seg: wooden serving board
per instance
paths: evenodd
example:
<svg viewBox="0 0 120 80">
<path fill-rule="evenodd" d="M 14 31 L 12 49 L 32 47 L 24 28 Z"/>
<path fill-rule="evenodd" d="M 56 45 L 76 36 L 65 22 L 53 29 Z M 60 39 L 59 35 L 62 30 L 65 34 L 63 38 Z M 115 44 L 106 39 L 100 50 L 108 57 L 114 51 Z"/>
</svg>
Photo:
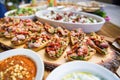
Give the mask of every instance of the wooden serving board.
<svg viewBox="0 0 120 80">
<path fill-rule="evenodd" d="M 99 34 L 107 36 L 112 38 L 113 39 L 114 39 L 119 36 L 120 36 L 120 28 L 119 28 L 115 25 L 109 22 L 106 22 L 105 24 L 100 31 L 96 32 Z M 116 60 L 115 58 L 112 62 L 105 65 L 102 65 L 105 67 L 109 69 L 113 72 L 116 73 L 116 69 L 117 69 L 119 65 L 120 67 L 120 53 L 116 53 Z M 45 70 L 45 71 L 44 75 L 43 80 L 46 80 L 46 78 L 50 73 L 52 71 Z M 117 64 L 116 65 L 116 63 L 117 63 Z M 112 66 L 111 67 L 111 65 L 112 65 Z"/>
<path fill-rule="evenodd" d="M 66 51 L 67 51 L 71 48 L 68 46 L 66 50 L 62 56 L 58 59 L 56 60 L 49 58 L 46 54 L 44 49 L 41 50 L 37 52 L 43 59 L 43 60 L 45 64 L 45 68 L 49 70 L 51 70 L 60 65 L 67 62 L 66 58 L 65 60 Z M 91 62 L 96 63 L 104 65 L 108 63 L 114 62 L 112 61 L 116 59 L 116 53 L 114 51 L 110 50 L 107 55 L 104 56 L 99 54 L 95 54 L 92 58 L 87 61 Z M 99 34 L 106 35 L 104 36 L 113 37 L 111 36 L 118 37 L 116 36 L 120 34 L 118 33 L 117 32 L 119 32 L 120 32 L 119 30 L 120 30 L 120 29 L 118 29 L 116 28 L 116 31 L 114 31 L 115 28 L 113 27 L 113 29 L 109 28 L 113 26 L 111 26 L 111 23 L 108 22 L 108 23 L 105 24 L 100 31 L 96 32 Z M 12 49 L 17 48 L 23 48 L 23 45 L 19 46 L 15 46 L 11 44 L 10 39 L 2 38 L 0 38 L 0 46 L 5 49 L 8 50 L 6 49 L 10 49 L 14 48 Z M 115 32 L 116 32 L 117 33 L 113 33 Z M 111 49 L 110 47 L 109 49 Z"/>
<path fill-rule="evenodd" d="M 46 67 L 44 75 L 43 80 L 46 80 L 46 78 L 49 74 L 51 71 L 48 71 L 53 69 L 54 69 L 54 68 L 62 63 L 62 64 L 66 62 L 64 58 L 64 60 L 61 59 L 64 57 L 62 57 L 59 59 L 54 61 L 49 58 L 43 54 L 44 52 L 44 50 L 39 51 L 37 53 L 41 55 L 44 59 L 45 65 L 45 69 Z M 98 34 L 103 35 L 108 37 L 112 37 L 110 38 L 114 39 L 119 36 L 120 36 L 120 28 L 119 28 L 115 25 L 109 22 L 106 22 L 100 31 L 97 32 Z M 116 72 L 116 70 L 120 65 L 120 53 L 115 53 L 116 52 L 112 53 L 111 52 L 113 59 L 109 61 L 109 63 L 104 64 L 104 62 L 100 64 L 114 72 Z M 11 44 L 9 40 L 4 38 L 0 38 L 0 46 L 3 50 L 2 51 L 14 48 L 21 48 L 24 46 L 18 46 L 16 47 L 12 45 Z M 50 62 L 45 60 L 49 60 L 53 62 L 52 64 L 51 64 L 47 62 Z M 108 55 L 106 56 L 110 56 L 110 54 Z M 103 58 L 100 59 L 103 60 Z M 115 55 L 113 56 L 114 53 Z M 90 59 L 89 61 L 91 61 Z"/>
</svg>

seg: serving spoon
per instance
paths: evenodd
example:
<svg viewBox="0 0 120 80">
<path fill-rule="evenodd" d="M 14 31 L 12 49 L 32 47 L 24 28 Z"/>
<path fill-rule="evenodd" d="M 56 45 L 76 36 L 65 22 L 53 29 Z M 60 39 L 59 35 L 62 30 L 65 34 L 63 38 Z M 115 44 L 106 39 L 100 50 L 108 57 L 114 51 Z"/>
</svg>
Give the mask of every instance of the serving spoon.
<svg viewBox="0 0 120 80">
<path fill-rule="evenodd" d="M 117 51 L 120 53 L 120 36 L 115 39 L 106 38 L 106 39 L 111 46 Z"/>
</svg>

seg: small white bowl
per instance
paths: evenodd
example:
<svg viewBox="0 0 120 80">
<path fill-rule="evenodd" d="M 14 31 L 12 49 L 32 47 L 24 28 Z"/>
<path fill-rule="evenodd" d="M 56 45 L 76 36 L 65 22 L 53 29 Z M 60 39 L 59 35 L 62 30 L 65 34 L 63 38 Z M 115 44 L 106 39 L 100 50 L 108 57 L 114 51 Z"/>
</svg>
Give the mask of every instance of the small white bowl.
<svg viewBox="0 0 120 80">
<path fill-rule="evenodd" d="M 11 11 L 7 11 L 4 15 L 6 16 L 4 17 L 10 17 L 23 19 L 35 19 L 35 14 L 30 15 L 26 16 L 9 16 L 9 14 L 15 12 L 17 10 L 9 10 Z"/>
<path fill-rule="evenodd" d="M 35 62 L 37 70 L 35 80 L 42 80 L 44 73 L 44 66 L 43 61 L 39 55 L 35 52 L 31 50 L 27 49 L 13 49 L 11 50 L 10 50 L 0 53 L 0 60 L 3 60 L 9 57 L 17 55 L 24 55 L 29 58 L 33 60 Z"/>
<path fill-rule="evenodd" d="M 97 20 L 98 21 L 100 22 L 96 23 L 83 23 L 85 24 L 81 23 L 76 23 L 62 22 L 49 19 L 45 18 L 43 15 L 48 13 L 51 11 L 49 10 L 44 10 L 36 12 L 35 16 L 42 22 L 45 23 L 45 22 L 50 24 L 56 27 L 61 26 L 62 26 L 70 30 L 74 30 L 78 28 L 82 28 L 84 32 L 88 33 L 93 32 L 99 31 L 105 22 L 104 18 L 101 17 L 93 14 L 81 12 L 74 12 L 72 13 L 80 14 L 93 18 Z M 62 11 L 58 11 L 56 12 L 60 12 Z"/>
<path fill-rule="evenodd" d="M 83 61 L 72 61 L 74 62 L 69 62 L 62 65 L 53 70 L 48 76 L 46 80 L 62 80 L 63 77 L 68 74 L 75 72 L 86 72 L 90 73 L 94 75 L 96 75 L 100 77 L 104 78 L 104 80 L 119 80 L 119 78 L 117 76 L 107 69 L 97 64 L 92 63 Z"/>
</svg>

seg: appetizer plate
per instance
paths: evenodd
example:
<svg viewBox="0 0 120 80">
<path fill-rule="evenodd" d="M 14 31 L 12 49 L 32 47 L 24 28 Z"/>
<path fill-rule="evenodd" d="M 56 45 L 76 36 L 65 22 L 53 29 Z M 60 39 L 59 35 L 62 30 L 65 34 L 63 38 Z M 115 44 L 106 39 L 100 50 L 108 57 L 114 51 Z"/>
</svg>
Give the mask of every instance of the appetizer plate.
<svg viewBox="0 0 120 80">
<path fill-rule="evenodd" d="M 31 3 L 23 4 L 19 5 L 19 8 L 23 8 L 27 7 L 36 8 L 40 7 L 45 8 L 48 6 L 48 2 L 46 1 L 42 1 L 41 0 L 37 1 L 34 5 L 34 2 L 33 5 L 31 1 Z"/>
<path fill-rule="evenodd" d="M 10 14 L 16 11 L 17 10 L 10 10 L 11 11 L 7 11 L 4 15 L 6 16 L 4 17 L 10 17 L 23 19 L 34 19 L 35 18 L 35 14 L 30 15 L 26 16 L 9 16 L 9 14 Z"/>
<path fill-rule="evenodd" d="M 78 28 L 82 28 L 83 31 L 87 33 L 99 31 L 105 22 L 104 18 L 100 17 L 96 15 L 91 14 L 82 12 L 73 12 L 73 14 L 76 14 L 83 15 L 94 19 L 98 22 L 94 23 L 79 23 L 67 22 L 55 20 L 49 19 L 44 16 L 46 14 L 48 14 L 52 11 L 48 10 L 44 10 L 36 12 L 35 16 L 42 22 L 45 23 L 45 22 L 50 24 L 56 27 L 61 26 L 66 28 L 70 30 L 74 30 Z M 62 11 L 54 11 L 58 13 Z M 61 12 L 64 13 L 64 11 Z"/>
<path fill-rule="evenodd" d="M 47 7 L 46 3 L 45 5 L 40 4 L 42 5 L 31 6 L 31 4 L 23 4 L 18 6 L 20 7 L 18 8 L 24 8 L 28 7 L 37 9 L 38 10 L 42 10 L 47 8 Z"/>
<path fill-rule="evenodd" d="M 68 74 L 75 72 L 87 72 L 97 76 L 102 79 L 99 80 L 119 80 L 119 78 L 117 76 L 107 69 L 97 64 L 92 63 L 83 61 L 72 61 L 74 62 L 69 62 L 62 65 L 53 70 L 48 76 L 46 80 L 66 80 L 64 79 L 62 78 L 64 77 Z M 88 79 L 83 79 L 86 80 Z M 94 79 L 97 80 L 99 79 Z M 67 80 L 69 79 L 65 79 Z M 74 80 L 73 78 L 72 80 Z"/>
<path fill-rule="evenodd" d="M 94 11 L 99 10 L 104 7 L 105 7 L 102 3 L 95 1 L 80 1 L 82 2 L 78 2 L 77 5 L 81 6 L 83 10 L 83 11 L 88 12 L 96 12 Z"/>
<path fill-rule="evenodd" d="M 37 53 L 33 51 L 28 49 L 13 49 L 11 50 L 10 50 L 0 53 L 0 60 L 3 60 L 9 57 L 11 57 L 17 55 L 24 55 L 29 58 L 30 58 L 35 62 L 37 69 L 35 80 L 42 80 L 44 72 L 44 66 L 43 61 L 40 56 L 36 54 Z"/>
</svg>

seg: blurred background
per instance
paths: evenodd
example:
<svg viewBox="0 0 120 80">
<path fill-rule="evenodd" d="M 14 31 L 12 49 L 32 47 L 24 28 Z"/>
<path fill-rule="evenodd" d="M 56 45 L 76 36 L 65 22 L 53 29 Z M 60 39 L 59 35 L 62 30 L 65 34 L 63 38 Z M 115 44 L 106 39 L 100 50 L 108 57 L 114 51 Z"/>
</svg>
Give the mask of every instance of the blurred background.
<svg viewBox="0 0 120 80">
<path fill-rule="evenodd" d="M 14 9 L 18 7 L 18 5 L 22 4 L 29 3 L 32 1 L 30 0 L 0 0 L 0 3 L 5 5 L 7 7 L 7 11 L 8 10 Z M 71 1 L 74 2 L 87 1 L 98 1 L 112 4 L 119 5 L 120 5 L 120 0 L 56 0 L 59 1 L 63 1 L 67 2 Z M 48 1 L 46 0 L 36 0 L 39 1 Z"/>
<path fill-rule="evenodd" d="M 19 5 L 29 3 L 32 1 L 50 1 L 48 0 L 0 0 L 0 9 L 1 15 L 0 13 L 0 18 L 4 16 L 4 14 L 6 11 L 18 8 Z M 76 2 L 89 1 L 97 1 L 106 3 L 113 4 L 120 6 L 120 0 L 56 0 L 60 2 L 62 1 L 65 2 Z"/>
</svg>

